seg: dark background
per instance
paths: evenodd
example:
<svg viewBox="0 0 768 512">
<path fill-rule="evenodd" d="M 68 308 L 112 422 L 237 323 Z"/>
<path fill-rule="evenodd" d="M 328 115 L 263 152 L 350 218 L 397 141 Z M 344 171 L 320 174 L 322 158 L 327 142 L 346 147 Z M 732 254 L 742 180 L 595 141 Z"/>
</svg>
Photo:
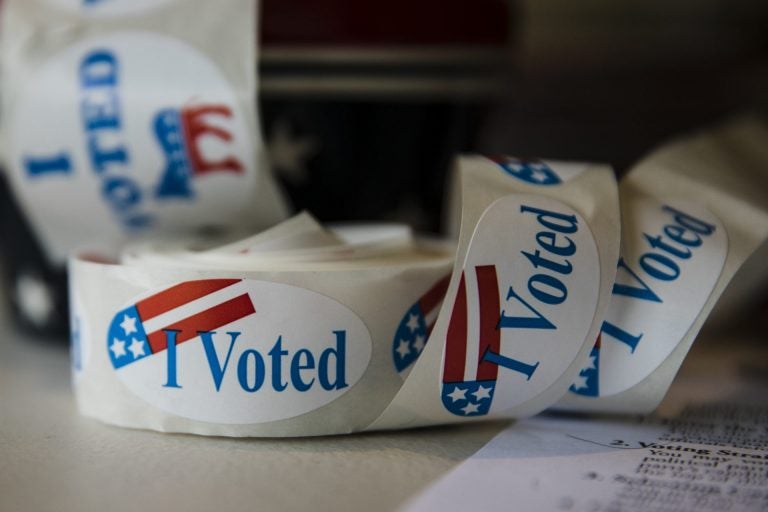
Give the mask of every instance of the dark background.
<svg viewBox="0 0 768 512">
<path fill-rule="evenodd" d="M 345 0 L 266 0 L 262 8 L 261 101 L 265 128 L 277 173 L 298 208 L 308 208 L 323 220 L 390 218 L 404 220 L 427 230 L 439 231 L 445 175 L 451 155 L 463 151 L 610 162 L 620 174 L 648 150 L 673 135 L 714 123 L 746 110 L 765 110 L 768 103 L 768 2 L 731 0 L 590 0 L 575 2 L 560 0 L 393 1 L 374 3 Z"/>
</svg>

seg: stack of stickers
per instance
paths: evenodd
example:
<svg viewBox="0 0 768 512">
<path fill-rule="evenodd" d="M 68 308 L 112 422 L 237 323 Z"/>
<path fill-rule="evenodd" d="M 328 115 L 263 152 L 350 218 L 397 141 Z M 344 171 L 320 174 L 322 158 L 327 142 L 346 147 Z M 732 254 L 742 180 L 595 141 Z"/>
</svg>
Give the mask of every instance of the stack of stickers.
<svg viewBox="0 0 768 512">
<path fill-rule="evenodd" d="M 747 121 L 667 147 L 645 159 L 618 184 L 609 166 L 469 155 L 456 160 L 463 196 L 461 231 L 456 245 L 416 239 L 404 227 L 369 225 L 324 228 L 305 213 L 263 232 L 236 242 L 158 240 L 126 248 L 120 262 L 102 262 L 84 254 L 70 260 L 76 359 L 75 388 L 81 412 L 113 424 L 166 431 L 235 436 L 291 436 L 332 434 L 530 415 L 550 407 L 587 411 L 644 413 L 653 409 L 663 397 L 704 320 L 736 269 L 768 234 L 768 212 L 724 180 L 723 165 L 755 164 L 758 146 L 722 147 L 718 140 L 740 134 L 768 133 L 763 125 Z M 702 148 L 713 150 L 702 160 Z M 738 182 L 738 172 L 725 180 Z"/>
</svg>

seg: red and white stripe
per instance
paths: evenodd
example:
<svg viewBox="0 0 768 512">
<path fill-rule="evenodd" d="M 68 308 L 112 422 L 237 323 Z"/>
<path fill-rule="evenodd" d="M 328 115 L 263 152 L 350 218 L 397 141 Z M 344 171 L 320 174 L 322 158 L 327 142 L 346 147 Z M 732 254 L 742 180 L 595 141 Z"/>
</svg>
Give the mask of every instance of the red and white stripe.
<svg viewBox="0 0 768 512">
<path fill-rule="evenodd" d="M 450 275 L 447 275 L 431 287 L 419 300 L 419 308 L 424 318 L 426 324 L 427 337 L 431 332 L 437 319 L 445 295 L 450 282 Z"/>
<path fill-rule="evenodd" d="M 443 383 L 457 382 L 497 380 L 498 365 L 480 361 L 487 349 L 499 354 L 501 340 L 498 325 L 500 314 L 500 301 L 496 267 L 492 265 L 476 266 L 473 271 L 465 270 L 462 274 L 448 327 L 443 372 Z"/>
<path fill-rule="evenodd" d="M 256 312 L 252 302 L 240 279 L 213 279 L 181 283 L 137 302 L 136 307 L 153 354 L 166 349 L 166 335 L 164 329 L 180 331 L 176 338 L 177 345 L 198 336 L 198 331 L 212 331 Z"/>
</svg>

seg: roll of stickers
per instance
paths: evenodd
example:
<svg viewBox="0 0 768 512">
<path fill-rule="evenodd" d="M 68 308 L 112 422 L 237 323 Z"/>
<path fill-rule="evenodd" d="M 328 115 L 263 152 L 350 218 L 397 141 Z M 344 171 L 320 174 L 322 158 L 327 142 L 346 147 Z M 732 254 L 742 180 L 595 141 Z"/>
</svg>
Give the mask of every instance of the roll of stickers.
<svg viewBox="0 0 768 512">
<path fill-rule="evenodd" d="M 460 158 L 463 196 L 462 227 L 457 247 L 414 239 L 406 228 L 395 226 L 355 226 L 325 230 L 305 213 L 253 237 L 229 243 L 154 241 L 127 248 L 117 264 L 82 254 L 70 260 L 74 387 L 80 411 L 110 424 L 163 431 L 232 436 L 297 436 L 333 434 L 528 415 L 551 406 L 566 393 L 586 363 L 610 299 L 619 251 L 618 197 L 614 174 L 608 166 L 481 157 Z"/>
<path fill-rule="evenodd" d="M 625 176 L 619 186 L 622 217 L 621 255 L 611 301 L 598 338 L 588 362 L 558 407 L 587 411 L 644 413 L 653 410 L 663 398 L 702 325 L 737 269 L 768 236 L 768 210 L 765 199 L 768 127 L 757 119 L 740 119 L 714 130 L 676 141 L 649 155 Z"/>
<path fill-rule="evenodd" d="M 256 112 L 255 1 L 249 0 L 210 2 L 203 0 L 6 0 L 2 7 L 2 75 L 3 106 L 2 153 L 13 189 L 50 262 L 63 265 L 70 250 L 85 243 L 110 250 L 132 237 L 215 227 L 247 226 L 262 229 L 286 218 L 286 209 L 267 168 Z"/>
</svg>

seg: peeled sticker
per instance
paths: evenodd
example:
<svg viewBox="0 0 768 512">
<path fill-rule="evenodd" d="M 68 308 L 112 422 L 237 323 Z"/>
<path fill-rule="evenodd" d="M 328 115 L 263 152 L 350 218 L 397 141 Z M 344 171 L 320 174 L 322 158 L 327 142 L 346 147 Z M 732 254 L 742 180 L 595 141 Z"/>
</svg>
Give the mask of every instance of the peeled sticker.
<svg viewBox="0 0 768 512">
<path fill-rule="evenodd" d="M 12 0 L 3 7 L 3 49 L 4 155 L 13 187 L 34 230 L 51 260 L 63 262 L 72 248 L 86 245 L 107 251 L 131 239 L 151 235 L 236 226 L 263 226 L 284 219 L 285 208 L 265 166 L 259 128 L 255 120 L 254 85 L 253 22 L 226 23 L 237 9 L 237 2 L 219 16 L 207 16 L 198 1 L 174 2 L 158 15 L 146 13 L 149 3 L 108 0 L 81 5 L 82 12 L 136 12 L 134 16 L 112 22 L 93 17 L 73 18 L 59 12 L 44 17 L 34 6 Z M 39 48 L 29 42 L 25 32 L 47 34 Z M 241 38 L 215 36 L 223 23 Z M 175 19 L 165 33 L 156 28 L 163 16 Z M 51 29 L 59 17 L 59 22 L 76 24 L 71 31 Z M 242 15 L 253 9 L 252 3 L 241 0 Z"/>
<path fill-rule="evenodd" d="M 623 229 L 620 255 L 610 303 L 588 360 L 556 407 L 587 412 L 648 413 L 661 402 L 705 321 L 736 271 L 768 237 L 768 212 L 756 181 L 766 167 L 765 150 L 768 127 L 757 119 L 744 118 L 672 142 L 658 149 L 634 166 L 622 179 L 619 185 Z"/>
<path fill-rule="evenodd" d="M 595 316 L 600 282 L 600 267 L 596 245 L 588 225 L 574 210 L 558 201 L 543 197 L 514 195 L 498 199 L 484 213 L 474 231 L 463 267 L 446 334 L 442 375 L 442 401 L 447 410 L 457 416 L 478 416 L 511 409 L 534 398 L 554 383 L 577 358 Z M 501 231 L 514 228 L 514 236 L 498 236 Z"/>
<path fill-rule="evenodd" d="M 237 109 L 235 94 L 215 65 L 191 47 L 175 39 L 148 33 L 120 33 L 75 44 L 39 69 L 20 98 L 10 121 L 14 127 L 11 160 L 19 163 L 25 199 L 36 207 L 30 214 L 53 247 L 66 247 L 73 238 L 74 229 L 104 241 L 114 237 L 113 233 L 134 234 L 176 226 L 212 225 L 234 223 L 248 200 L 256 178 L 253 155 L 244 119 Z M 63 209 L 80 220 L 76 227 L 59 221 Z M 57 123 L 41 123 L 48 111 L 57 111 Z M 80 98 L 62 106 L 62 98 Z"/>
<path fill-rule="evenodd" d="M 245 279 L 211 279 L 183 282 L 143 297 L 116 313 L 110 324 L 105 347 L 114 370 L 122 382 L 141 398 L 163 410 L 190 419 L 227 424 L 267 422 L 298 416 L 332 402 L 353 387 L 363 375 L 371 358 L 372 342 L 367 327 L 353 312 L 333 299 L 305 289 L 285 284 Z"/>
<path fill-rule="evenodd" d="M 711 294 L 721 274 L 728 252 L 728 239 L 724 226 L 710 211 L 696 204 L 684 201 L 660 202 L 648 197 L 641 197 L 625 203 L 628 220 L 625 224 L 622 253 L 612 294 L 612 299 L 601 328 L 601 335 L 591 353 L 588 366 L 582 371 L 570 390 L 577 394 L 590 397 L 610 396 L 631 388 L 653 373 L 669 356 L 691 327 Z"/>
<path fill-rule="evenodd" d="M 399 391 L 369 429 L 389 429 L 471 420 L 486 417 L 518 417 L 538 413 L 563 395 L 586 360 L 607 305 L 616 267 L 609 262 L 618 257 L 618 240 L 609 236 L 618 234 L 618 224 L 608 211 L 618 207 L 617 199 L 600 167 L 587 164 L 571 164 L 574 173 L 562 181 L 550 165 L 535 160 L 537 171 L 521 171 L 520 175 L 558 176 L 558 182 L 545 184 L 539 179 L 522 179 L 499 164 L 499 160 L 514 166 L 523 161 L 511 158 L 469 156 L 458 159 L 462 185 L 463 213 L 457 260 L 448 290 L 430 336 Z M 604 200 L 597 209 L 583 209 L 587 196 L 601 194 Z"/>
</svg>

